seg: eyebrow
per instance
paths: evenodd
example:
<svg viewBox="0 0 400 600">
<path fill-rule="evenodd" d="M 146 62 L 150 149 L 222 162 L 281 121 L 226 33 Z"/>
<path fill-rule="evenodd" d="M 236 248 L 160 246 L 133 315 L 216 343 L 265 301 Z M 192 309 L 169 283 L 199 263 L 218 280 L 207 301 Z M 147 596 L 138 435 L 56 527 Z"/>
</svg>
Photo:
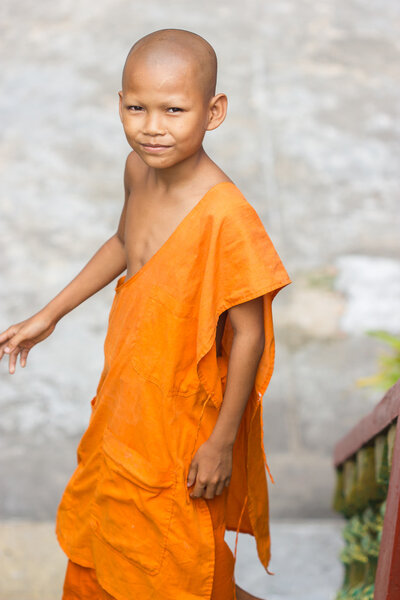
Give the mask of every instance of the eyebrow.
<svg viewBox="0 0 400 600">
<path fill-rule="evenodd" d="M 185 98 L 177 96 L 171 96 L 162 99 L 158 104 L 162 106 L 176 106 L 182 104 L 186 104 L 190 101 Z M 139 105 L 144 105 L 145 103 L 140 101 L 138 96 L 133 93 L 127 93 L 125 96 L 125 101 L 129 104 L 134 104 L 133 99 Z"/>
</svg>

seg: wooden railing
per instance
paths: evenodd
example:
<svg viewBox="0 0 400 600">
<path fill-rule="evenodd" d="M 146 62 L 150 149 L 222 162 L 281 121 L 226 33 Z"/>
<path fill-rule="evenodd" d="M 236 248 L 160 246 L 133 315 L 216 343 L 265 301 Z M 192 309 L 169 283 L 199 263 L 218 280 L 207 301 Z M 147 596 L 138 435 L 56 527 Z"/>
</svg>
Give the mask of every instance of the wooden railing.
<svg viewBox="0 0 400 600">
<path fill-rule="evenodd" d="M 345 544 L 341 557 L 345 572 L 343 584 L 336 600 L 400 600 L 400 437 L 398 433 L 400 426 L 400 379 L 385 395 L 376 407 L 337 443 L 334 450 L 334 464 L 336 471 L 336 487 L 333 502 L 334 509 L 344 515 L 347 520 L 343 533 Z"/>
</svg>

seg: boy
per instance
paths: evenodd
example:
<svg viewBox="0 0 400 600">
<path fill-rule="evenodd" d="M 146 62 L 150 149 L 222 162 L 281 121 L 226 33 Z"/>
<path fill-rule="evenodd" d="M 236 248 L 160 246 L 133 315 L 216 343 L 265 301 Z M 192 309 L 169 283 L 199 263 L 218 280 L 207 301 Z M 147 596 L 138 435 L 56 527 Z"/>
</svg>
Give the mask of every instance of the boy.
<svg viewBox="0 0 400 600">
<path fill-rule="evenodd" d="M 64 585 L 64 600 L 103 598 L 121 600 L 242 600 L 253 597 L 234 583 L 235 558 L 223 538 L 226 528 L 255 535 L 259 557 L 268 572 L 270 553 L 267 486 L 262 431 L 262 397 L 273 371 L 274 345 L 271 303 L 277 292 L 291 282 L 257 214 L 226 174 L 206 154 L 201 144 L 206 131 L 216 129 L 225 119 L 228 98 L 222 93 L 215 95 L 217 62 L 214 50 L 203 38 L 187 30 L 165 29 L 144 36 L 131 48 L 124 66 L 119 102 L 120 119 L 132 151 L 127 158 L 124 177 L 125 200 L 117 231 L 98 251 L 73 281 L 36 315 L 9 328 L 0 335 L 0 357 L 9 352 L 9 371 L 13 374 L 19 353 L 21 366 L 25 366 L 29 349 L 49 335 L 61 317 L 128 269 L 117 281 L 104 346 L 104 366 L 92 404 L 90 421 L 77 449 L 78 465 L 65 490 L 58 509 L 56 531 L 61 546 L 69 558 Z"/>
</svg>

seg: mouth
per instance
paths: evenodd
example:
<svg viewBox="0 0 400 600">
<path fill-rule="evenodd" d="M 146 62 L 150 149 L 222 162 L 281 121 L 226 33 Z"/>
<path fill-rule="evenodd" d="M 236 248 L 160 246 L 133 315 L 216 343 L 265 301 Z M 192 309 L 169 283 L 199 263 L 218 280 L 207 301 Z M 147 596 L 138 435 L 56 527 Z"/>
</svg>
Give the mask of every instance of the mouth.
<svg viewBox="0 0 400 600">
<path fill-rule="evenodd" d="M 166 145 L 154 144 L 144 144 L 142 143 L 140 144 L 144 150 L 152 153 L 157 152 L 161 152 L 171 147 L 171 146 Z"/>
</svg>

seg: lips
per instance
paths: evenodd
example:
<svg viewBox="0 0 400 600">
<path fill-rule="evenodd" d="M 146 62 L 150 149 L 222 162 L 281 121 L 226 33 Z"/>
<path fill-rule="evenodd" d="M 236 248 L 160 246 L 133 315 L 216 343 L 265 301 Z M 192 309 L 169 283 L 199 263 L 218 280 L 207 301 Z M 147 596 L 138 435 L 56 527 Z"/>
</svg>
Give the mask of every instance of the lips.
<svg viewBox="0 0 400 600">
<path fill-rule="evenodd" d="M 144 151 L 148 153 L 154 154 L 158 154 L 163 152 L 170 148 L 171 146 L 155 144 L 144 144 L 142 143 L 141 145 Z"/>
<path fill-rule="evenodd" d="M 169 147 L 168 145 L 152 144 L 146 144 L 142 143 L 141 145 L 145 147 L 156 148 L 165 148 Z"/>
</svg>

